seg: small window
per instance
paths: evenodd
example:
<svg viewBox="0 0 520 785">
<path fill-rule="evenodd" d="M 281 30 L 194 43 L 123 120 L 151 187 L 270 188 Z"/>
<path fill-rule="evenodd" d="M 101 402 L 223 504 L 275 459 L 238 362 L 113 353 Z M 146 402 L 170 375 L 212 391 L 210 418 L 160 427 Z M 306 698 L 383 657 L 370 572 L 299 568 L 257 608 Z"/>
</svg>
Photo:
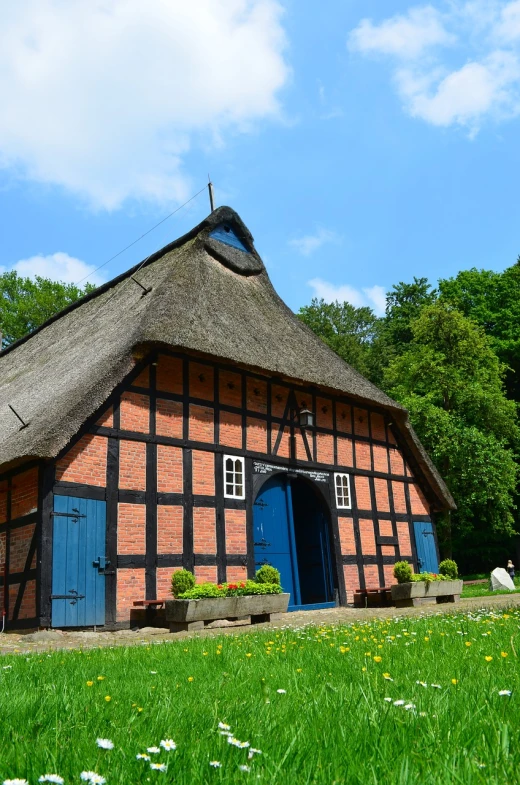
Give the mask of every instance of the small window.
<svg viewBox="0 0 520 785">
<path fill-rule="evenodd" d="M 229 456 L 224 456 L 224 498 L 245 499 L 244 469 L 244 458 Z"/>
<path fill-rule="evenodd" d="M 343 474 L 337 473 L 334 475 L 335 481 L 336 505 L 338 509 L 351 509 L 350 484 L 350 478 L 348 474 Z"/>
</svg>

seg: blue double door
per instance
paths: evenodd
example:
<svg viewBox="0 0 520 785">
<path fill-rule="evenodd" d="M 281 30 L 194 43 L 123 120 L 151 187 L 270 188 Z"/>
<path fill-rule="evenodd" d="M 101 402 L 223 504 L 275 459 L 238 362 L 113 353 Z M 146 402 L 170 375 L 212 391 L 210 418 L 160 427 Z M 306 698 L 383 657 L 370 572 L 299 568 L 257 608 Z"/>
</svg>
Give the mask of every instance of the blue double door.
<svg viewBox="0 0 520 785">
<path fill-rule="evenodd" d="M 105 569 L 108 565 L 105 558 L 106 540 L 106 502 L 63 496 L 54 496 L 53 535 L 52 591 L 51 598 L 53 627 L 79 627 L 101 625 L 105 624 Z"/>
<path fill-rule="evenodd" d="M 427 572 L 434 573 L 438 573 L 439 565 L 433 526 L 431 522 L 416 522 L 413 523 L 416 547 L 418 568 L 421 573 Z"/>
<path fill-rule="evenodd" d="M 330 543 L 328 509 L 310 483 L 300 478 L 291 478 L 284 474 L 279 474 L 270 478 L 262 487 L 255 501 L 253 521 L 254 530 L 255 566 L 257 570 L 264 564 L 269 564 L 280 570 L 282 588 L 290 594 L 289 610 L 318 607 L 330 607 L 334 605 L 334 587 Z"/>
</svg>

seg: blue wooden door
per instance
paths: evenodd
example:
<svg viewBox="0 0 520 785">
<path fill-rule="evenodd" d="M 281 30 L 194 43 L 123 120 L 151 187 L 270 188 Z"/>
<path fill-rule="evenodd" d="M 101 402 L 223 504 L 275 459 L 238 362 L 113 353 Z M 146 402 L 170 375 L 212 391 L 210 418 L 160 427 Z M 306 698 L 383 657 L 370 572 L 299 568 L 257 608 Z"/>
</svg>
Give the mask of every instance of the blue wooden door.
<svg viewBox="0 0 520 785">
<path fill-rule="evenodd" d="M 438 573 L 439 566 L 432 522 L 414 522 L 414 531 L 416 546 L 419 572 L 425 572 Z"/>
<path fill-rule="evenodd" d="M 300 605 L 295 578 L 297 579 L 297 566 L 294 562 L 294 546 L 292 548 L 290 526 L 292 515 L 292 510 L 290 496 L 287 492 L 287 478 L 282 475 L 276 475 L 268 480 L 263 486 L 254 504 L 253 524 L 254 530 L 255 571 L 259 569 L 263 564 L 270 564 L 280 571 L 281 584 L 284 591 L 290 593 L 289 605 Z"/>
<path fill-rule="evenodd" d="M 52 627 L 79 627 L 105 624 L 105 579 L 104 570 L 107 565 L 105 558 L 106 520 L 106 502 L 63 496 L 54 496 L 53 534 L 52 600 Z"/>
</svg>

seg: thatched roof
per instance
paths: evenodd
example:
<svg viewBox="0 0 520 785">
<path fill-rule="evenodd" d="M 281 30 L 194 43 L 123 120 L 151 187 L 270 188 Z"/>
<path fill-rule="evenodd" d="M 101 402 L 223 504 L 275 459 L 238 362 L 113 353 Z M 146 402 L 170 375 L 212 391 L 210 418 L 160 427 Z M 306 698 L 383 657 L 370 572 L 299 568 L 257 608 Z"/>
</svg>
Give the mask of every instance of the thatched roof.
<svg viewBox="0 0 520 785">
<path fill-rule="evenodd" d="M 0 353 L 0 468 L 31 457 L 52 458 L 66 445 L 89 416 L 99 408 L 132 367 L 134 357 L 157 345 L 188 349 L 342 393 L 394 411 L 394 418 L 404 425 L 407 418 L 405 410 L 338 357 L 293 314 L 275 292 L 263 264 L 255 250 L 251 235 L 235 211 L 225 207 L 217 209 L 191 232 L 162 249 L 137 266 L 73 304 L 32 333 Z M 453 506 L 451 496 L 415 436 L 403 426 L 402 431 L 442 506 Z M 22 431 L 9 403 L 29 425 Z M 225 226 L 231 244 L 221 241 Z M 149 291 L 145 296 L 132 275 Z"/>
</svg>

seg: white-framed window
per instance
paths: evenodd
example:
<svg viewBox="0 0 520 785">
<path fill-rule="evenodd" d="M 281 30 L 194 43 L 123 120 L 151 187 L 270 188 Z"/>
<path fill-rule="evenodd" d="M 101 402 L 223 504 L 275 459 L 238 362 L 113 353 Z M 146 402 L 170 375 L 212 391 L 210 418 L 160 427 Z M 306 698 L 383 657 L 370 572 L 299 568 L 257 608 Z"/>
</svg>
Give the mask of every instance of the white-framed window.
<svg viewBox="0 0 520 785">
<path fill-rule="evenodd" d="M 338 509 L 351 509 L 350 481 L 350 477 L 348 474 L 340 473 L 335 473 L 334 478 L 335 485 L 336 505 Z"/>
<path fill-rule="evenodd" d="M 245 499 L 245 463 L 244 458 L 234 456 L 224 455 L 224 498 Z"/>
</svg>

